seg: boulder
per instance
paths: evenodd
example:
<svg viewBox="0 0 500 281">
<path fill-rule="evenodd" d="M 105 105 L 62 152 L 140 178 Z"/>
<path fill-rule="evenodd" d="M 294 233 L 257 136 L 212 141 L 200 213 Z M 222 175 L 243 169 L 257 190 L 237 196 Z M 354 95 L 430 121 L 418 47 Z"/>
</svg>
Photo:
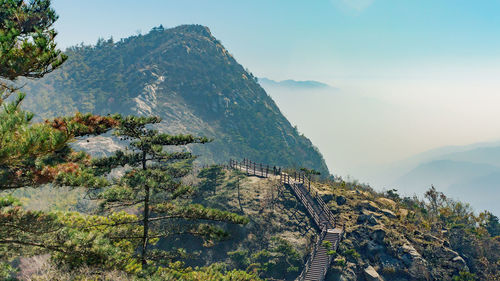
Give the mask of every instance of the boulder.
<svg viewBox="0 0 500 281">
<path fill-rule="evenodd" d="M 400 248 L 400 252 L 403 252 L 400 258 L 407 267 L 409 275 L 415 280 L 429 280 L 430 276 L 429 269 L 427 263 L 413 246 L 412 244 L 406 243 Z"/>
<path fill-rule="evenodd" d="M 357 205 L 357 208 L 360 209 L 364 209 L 376 212 L 380 211 L 380 209 L 375 202 L 374 202 L 367 200 L 362 200 L 364 201 L 360 201 Z"/>
<path fill-rule="evenodd" d="M 364 269 L 364 273 L 366 280 L 371 281 L 383 281 L 382 277 L 378 274 L 378 273 L 372 266 L 368 266 L 368 267 Z"/>
<path fill-rule="evenodd" d="M 393 214 L 395 213 L 387 209 L 382 209 L 381 212 L 382 213 L 387 216 L 387 217 L 392 219 L 397 217 L 396 214 Z"/>
<path fill-rule="evenodd" d="M 321 197 L 325 203 L 329 203 L 332 199 L 333 201 L 334 195 L 332 194 L 324 194 L 322 195 L 321 196 Z"/>
<path fill-rule="evenodd" d="M 406 218 L 408 215 L 409 211 L 406 209 L 399 209 L 399 214 L 401 218 Z"/>
<path fill-rule="evenodd" d="M 358 224 L 366 223 L 366 222 L 370 224 L 371 225 L 378 225 L 379 223 L 373 214 L 362 214 L 358 216 L 357 221 Z"/>
<path fill-rule="evenodd" d="M 378 219 L 383 217 L 384 215 L 381 213 L 379 213 L 371 211 L 364 209 L 362 209 L 361 212 L 362 214 L 367 215 L 371 215 Z"/>
<path fill-rule="evenodd" d="M 377 244 L 376 242 L 369 240 L 369 242 L 368 240 L 364 246 L 364 249 L 369 256 L 372 257 L 376 255 L 376 254 L 383 253 L 385 249 L 383 245 Z"/>
<path fill-rule="evenodd" d="M 444 258 L 448 258 L 451 259 L 455 257 L 459 256 L 458 252 L 455 251 L 449 248 L 445 247 L 439 247 L 440 250 L 437 250 L 436 255 L 440 256 Z"/>
<path fill-rule="evenodd" d="M 376 227 L 370 234 L 370 238 L 378 243 L 382 244 L 384 239 L 386 235 L 386 231 L 384 228 L 380 227 Z"/>
<path fill-rule="evenodd" d="M 422 258 L 421 257 L 421 256 L 415 248 L 410 244 L 406 243 L 400 248 L 404 251 L 402 252 L 409 254 L 412 259 Z"/>
<path fill-rule="evenodd" d="M 336 198 L 336 202 L 338 206 L 343 205 L 347 202 L 347 199 L 343 196 L 339 195 L 341 196 L 337 196 Z"/>
<path fill-rule="evenodd" d="M 378 225 L 379 223 L 377 219 L 372 215 L 370 217 L 369 215 L 368 222 L 370 225 Z"/>
<path fill-rule="evenodd" d="M 390 199 L 386 198 L 377 198 L 376 201 L 381 204 L 392 208 L 395 208 L 397 204 L 396 203 L 396 202 Z"/>
<path fill-rule="evenodd" d="M 460 256 L 457 256 L 452 259 L 452 260 L 454 263 L 458 263 L 463 269 L 467 268 L 468 270 L 467 265 L 464 259 Z"/>
<path fill-rule="evenodd" d="M 426 233 L 424 233 L 423 237 L 425 241 L 432 242 L 436 242 L 440 244 L 444 243 L 443 242 L 443 240 L 433 235 Z"/>
</svg>

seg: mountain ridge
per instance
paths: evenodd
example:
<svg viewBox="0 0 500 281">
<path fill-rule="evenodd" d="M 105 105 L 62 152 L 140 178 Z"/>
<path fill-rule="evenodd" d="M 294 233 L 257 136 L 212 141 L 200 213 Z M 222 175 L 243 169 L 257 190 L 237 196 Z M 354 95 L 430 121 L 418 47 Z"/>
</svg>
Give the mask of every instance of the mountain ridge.
<svg viewBox="0 0 500 281">
<path fill-rule="evenodd" d="M 395 188 L 407 194 L 422 193 L 432 185 L 453 197 L 470 202 L 477 211 L 487 209 L 496 214 L 500 213 L 499 205 L 489 199 L 499 196 L 498 190 L 500 179 L 500 161 L 496 156 L 500 155 L 500 146 L 498 142 L 485 142 L 461 146 L 448 146 L 427 151 L 393 164 L 381 169 L 379 182 L 386 182 L 382 184 L 387 188 Z"/>
<path fill-rule="evenodd" d="M 171 29 L 155 28 L 147 34 L 134 36 L 115 42 L 111 40 L 99 40 L 95 46 L 75 46 L 67 49 L 68 61 L 58 70 L 39 81 L 28 81 L 24 89 L 29 95 L 24 106 L 44 118 L 70 114 L 76 111 L 103 114 L 115 113 L 143 115 L 159 115 L 164 120 L 157 128 L 171 134 L 186 133 L 207 136 L 215 141 L 200 148 L 189 147 L 203 162 L 214 163 L 226 162 L 230 158 L 240 158 L 247 155 L 260 162 L 296 167 L 308 167 L 318 170 L 325 176 L 330 174 L 321 154 L 311 141 L 297 131 L 283 115 L 275 103 L 260 85 L 252 74 L 245 70 L 210 32 L 209 28 L 199 25 L 182 25 Z"/>
<path fill-rule="evenodd" d="M 327 84 L 317 81 L 311 80 L 299 81 L 291 79 L 277 81 L 263 77 L 258 79 L 259 83 L 265 87 L 267 86 L 274 87 L 285 87 L 291 89 L 298 89 L 302 90 L 307 89 L 316 89 L 314 90 L 323 89 L 337 89 Z"/>
</svg>

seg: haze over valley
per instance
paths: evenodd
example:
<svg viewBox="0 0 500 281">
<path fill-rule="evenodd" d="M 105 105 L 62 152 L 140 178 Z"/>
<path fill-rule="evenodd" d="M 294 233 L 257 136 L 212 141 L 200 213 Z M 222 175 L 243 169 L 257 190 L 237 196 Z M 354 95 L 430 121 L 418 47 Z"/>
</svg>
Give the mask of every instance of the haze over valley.
<svg viewBox="0 0 500 281">
<path fill-rule="evenodd" d="M 259 79 L 260 83 L 273 98 L 287 118 L 321 150 L 332 173 L 345 178 L 349 177 L 369 184 L 379 190 L 397 189 L 404 194 L 421 196 L 432 185 L 457 199 L 468 200 L 479 211 L 486 209 L 500 213 L 496 198 L 500 197 L 499 158 L 500 142 L 493 142 L 500 138 L 500 117 L 495 106 L 497 99 L 495 95 L 496 83 L 489 81 L 493 87 L 470 99 L 456 99 L 451 106 L 441 101 L 451 91 L 458 97 L 466 97 L 468 92 L 475 90 L 467 86 L 469 82 L 456 81 L 453 88 L 443 82 L 433 90 L 433 96 L 429 89 L 413 90 L 417 86 L 417 80 L 399 81 L 390 89 L 381 86 L 381 82 L 366 80 L 342 81 L 332 86 L 317 81 L 285 83 L 267 79 Z M 403 102 L 401 96 L 407 93 L 428 97 L 409 97 L 416 102 Z M 389 96 L 390 91 L 400 91 L 401 95 Z M 354 84 L 366 85 L 366 89 Z"/>
</svg>

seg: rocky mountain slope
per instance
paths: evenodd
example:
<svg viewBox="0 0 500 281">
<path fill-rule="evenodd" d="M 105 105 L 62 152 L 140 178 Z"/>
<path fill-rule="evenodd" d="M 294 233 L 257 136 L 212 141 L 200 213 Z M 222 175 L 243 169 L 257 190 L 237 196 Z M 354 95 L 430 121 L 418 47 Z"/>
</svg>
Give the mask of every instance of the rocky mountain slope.
<svg viewBox="0 0 500 281">
<path fill-rule="evenodd" d="M 345 227 L 345 236 L 337 252 L 333 253 L 333 261 L 326 279 L 332 281 L 348 281 L 366 280 L 370 281 L 441 280 L 498 280 L 500 273 L 500 226 L 497 218 L 486 215 L 476 215 L 463 203 L 447 198 L 444 194 L 436 193 L 436 202 L 429 197 L 425 201 L 417 198 L 401 197 L 394 192 L 377 193 L 368 186 L 341 181 L 315 182 L 312 186 L 313 192 L 319 192 L 331 210 Z M 301 253 L 303 261 L 314 244 L 314 224 L 306 215 L 304 208 L 288 189 L 279 184 L 278 179 L 262 179 L 255 177 L 242 177 L 240 182 L 233 172 L 228 174 L 225 183 L 217 189 L 216 195 L 203 198 L 204 204 L 213 204 L 217 207 L 243 213 L 252 218 L 252 223 L 226 244 L 219 245 L 208 251 L 215 254 L 202 255 L 215 258 L 211 262 L 227 257 L 226 262 L 233 268 L 251 271 L 256 269 L 261 270 L 261 277 L 276 280 L 294 280 L 300 271 L 300 267 L 286 275 L 270 274 L 264 268 L 272 268 L 268 264 L 286 257 L 283 252 L 265 253 L 266 249 L 270 249 L 273 236 L 278 236 L 293 245 L 294 250 L 287 253 Z M 290 257 L 284 265 L 289 266 L 288 270 L 296 269 L 291 265 L 301 256 Z M 239 247 L 227 255 L 223 254 L 232 247 Z M 241 260 L 242 255 L 250 258 Z"/>
<path fill-rule="evenodd" d="M 61 69 L 36 82 L 28 81 L 23 90 L 29 94 L 25 106 L 42 117 L 47 117 L 70 114 L 77 111 L 101 114 L 114 113 L 145 115 L 158 115 L 164 119 L 158 128 L 169 133 L 190 133 L 213 138 L 214 142 L 193 150 L 207 162 L 224 162 L 233 157 L 240 158 L 245 155 L 259 161 L 289 166 L 314 168 L 324 175 L 330 174 L 320 153 L 307 138 L 300 134 L 281 113 L 275 103 L 258 84 L 255 77 L 243 68 L 211 33 L 207 27 L 196 25 L 185 25 L 169 29 L 155 28 L 147 34 L 130 37 L 117 42 L 101 40 L 94 46 L 77 46 L 69 48 L 65 53 L 70 57 Z"/>
<path fill-rule="evenodd" d="M 500 229 L 497 218 L 493 217 L 493 229 L 484 215 L 475 216 L 472 211 L 463 203 L 451 200 L 443 194 L 436 193 L 437 201 L 423 201 L 417 198 L 401 197 L 394 192 L 378 193 L 366 186 L 341 182 L 319 186 L 319 191 L 327 201 L 332 211 L 337 214 L 346 227 L 346 235 L 330 271 L 329 280 L 466 280 L 498 280 L 500 276 L 500 241 L 498 236 Z"/>
<path fill-rule="evenodd" d="M 415 198 L 401 197 L 394 192 L 378 193 L 366 186 L 342 181 L 314 182 L 312 186 L 313 192 L 319 192 L 340 223 L 345 225 L 345 237 L 335 255 L 326 280 L 333 281 L 359 281 L 462 280 L 500 280 L 500 225 L 498 218 L 476 215 L 463 204 L 440 196 L 435 205 Z M 160 242 L 159 246 L 171 249 L 184 249 L 189 253 L 188 264 L 193 266 L 224 262 L 229 269 L 238 269 L 256 273 L 261 277 L 273 280 L 294 280 L 301 271 L 308 254 L 314 246 L 316 231 L 312 220 L 308 217 L 305 209 L 289 190 L 279 183 L 279 178 L 266 178 L 248 177 L 234 171 L 226 171 L 224 179 L 214 190 L 203 190 L 196 171 L 184 180 L 195 186 L 200 186 L 199 194 L 193 202 L 241 214 L 250 218 L 250 223 L 244 226 L 234 225 L 226 229 L 231 235 L 228 240 L 212 244 L 196 239 L 179 238 Z M 47 198 L 44 202 L 46 207 L 59 210 L 65 207 L 59 202 L 62 194 L 71 194 L 72 200 L 83 203 L 84 194 L 52 188 L 46 188 L 39 191 L 36 196 L 21 198 L 30 209 L 40 209 L 39 198 Z"/>
</svg>

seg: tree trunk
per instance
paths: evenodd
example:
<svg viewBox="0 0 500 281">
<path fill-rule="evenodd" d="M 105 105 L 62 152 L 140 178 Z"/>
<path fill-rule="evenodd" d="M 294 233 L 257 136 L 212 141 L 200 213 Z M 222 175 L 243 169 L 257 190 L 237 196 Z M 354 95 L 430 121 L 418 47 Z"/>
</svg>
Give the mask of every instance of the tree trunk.
<svg viewBox="0 0 500 281">
<path fill-rule="evenodd" d="M 244 212 L 241 202 L 240 189 L 240 178 L 238 177 L 237 185 L 238 199 L 240 209 L 243 214 Z"/>
<path fill-rule="evenodd" d="M 142 248 L 141 259 L 143 267 L 144 269 L 147 265 L 147 261 L 146 259 L 147 253 L 147 249 L 149 230 L 149 207 L 150 193 L 150 189 L 148 185 L 146 183 L 145 188 L 145 193 L 143 217 L 143 231 Z M 143 152 L 142 166 L 143 170 L 146 170 L 146 154 L 147 153 Z"/>
</svg>

